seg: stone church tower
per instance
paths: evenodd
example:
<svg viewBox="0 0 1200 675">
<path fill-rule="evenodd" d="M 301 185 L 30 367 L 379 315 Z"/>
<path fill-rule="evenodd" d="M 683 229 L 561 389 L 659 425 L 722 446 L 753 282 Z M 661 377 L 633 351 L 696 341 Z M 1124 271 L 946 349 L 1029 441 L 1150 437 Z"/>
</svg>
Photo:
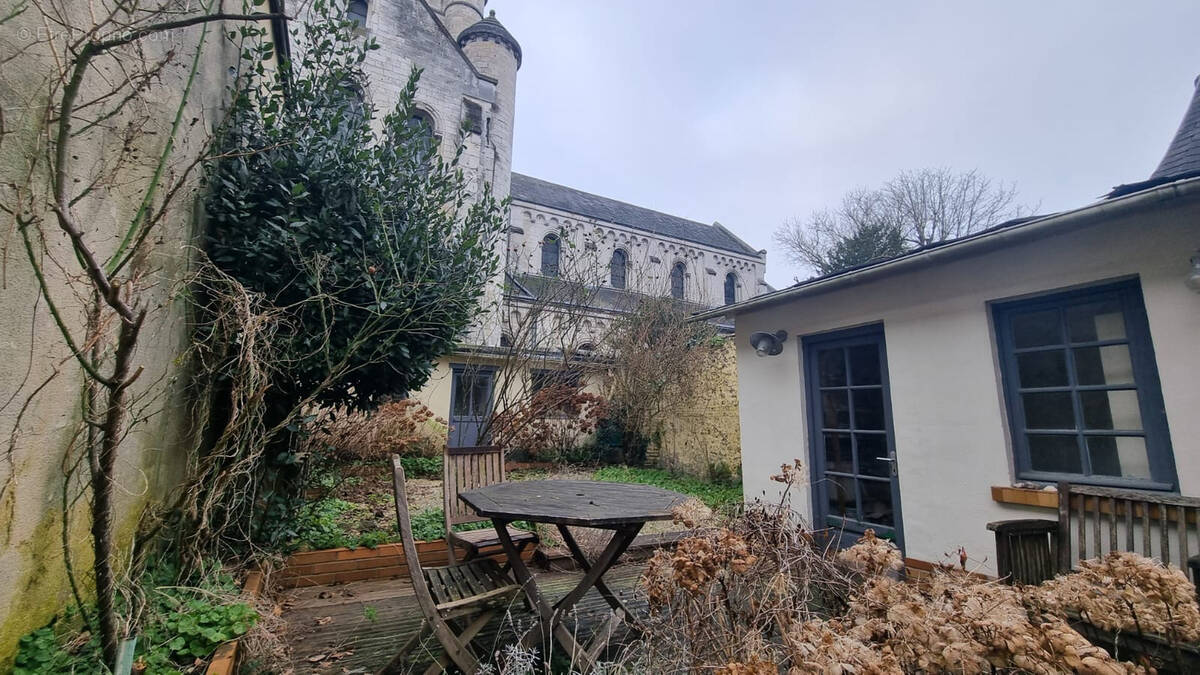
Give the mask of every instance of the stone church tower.
<svg viewBox="0 0 1200 675">
<path fill-rule="evenodd" d="M 484 17 L 485 0 L 429 0 L 429 5 L 437 15 L 445 29 L 456 42 L 478 72 L 485 78 L 494 80 L 494 100 L 483 121 L 482 138 L 481 174 L 491 185 L 498 198 L 508 197 L 510 190 L 517 72 L 521 64 L 522 53 L 519 43 L 495 17 L 494 11 Z"/>
</svg>

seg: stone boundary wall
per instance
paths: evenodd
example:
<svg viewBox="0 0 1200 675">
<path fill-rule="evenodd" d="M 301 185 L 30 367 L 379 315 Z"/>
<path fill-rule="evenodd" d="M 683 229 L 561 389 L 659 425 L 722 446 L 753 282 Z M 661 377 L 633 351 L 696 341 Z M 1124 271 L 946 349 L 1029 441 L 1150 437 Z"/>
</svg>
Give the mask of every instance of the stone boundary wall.
<svg viewBox="0 0 1200 675">
<path fill-rule="evenodd" d="M 711 477 L 712 468 L 724 466 L 736 474 L 741 468 L 740 426 L 735 344 L 732 338 L 728 338 L 712 358 L 712 362 L 690 398 L 681 405 L 677 412 L 663 422 L 662 433 L 658 443 L 650 448 L 647 460 L 648 464 L 706 479 Z"/>
</svg>

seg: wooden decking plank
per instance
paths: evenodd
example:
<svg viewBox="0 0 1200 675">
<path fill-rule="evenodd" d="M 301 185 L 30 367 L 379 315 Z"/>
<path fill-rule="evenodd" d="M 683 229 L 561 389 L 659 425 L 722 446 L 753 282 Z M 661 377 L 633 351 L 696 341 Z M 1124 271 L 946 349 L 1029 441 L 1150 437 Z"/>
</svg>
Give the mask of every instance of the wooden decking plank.
<svg viewBox="0 0 1200 675">
<path fill-rule="evenodd" d="M 360 668 L 373 673 L 393 656 L 396 649 L 418 630 L 422 618 L 409 583 L 375 580 L 358 582 L 324 589 L 336 595 L 330 598 L 319 598 L 321 591 L 312 589 L 290 592 L 301 597 L 282 614 L 289 627 L 286 634 L 291 648 L 296 675 L 350 671 Z M 608 619 L 608 605 L 593 588 L 576 606 L 576 610 L 565 622 L 572 630 L 587 638 Z M 484 630 L 478 641 L 480 652 L 492 653 L 513 641 L 513 627 L 506 624 L 505 611 Z M 539 586 L 551 601 L 557 600 L 575 586 L 580 575 L 574 572 L 552 572 L 538 575 Z M 632 595 L 643 568 L 635 564 L 613 568 L 605 578 L 611 588 L 623 596 Z M 431 637 L 423 647 L 428 657 L 422 667 L 440 653 L 440 645 Z M 514 600 L 510 613 L 519 621 L 532 621 L 522 604 Z M 343 653 L 341 658 L 310 663 L 307 659 L 313 655 Z M 631 611 L 645 612 L 644 601 L 630 604 Z M 367 618 L 366 607 L 373 607 L 374 621 Z M 317 620 L 328 616 L 330 620 L 320 625 Z"/>
</svg>

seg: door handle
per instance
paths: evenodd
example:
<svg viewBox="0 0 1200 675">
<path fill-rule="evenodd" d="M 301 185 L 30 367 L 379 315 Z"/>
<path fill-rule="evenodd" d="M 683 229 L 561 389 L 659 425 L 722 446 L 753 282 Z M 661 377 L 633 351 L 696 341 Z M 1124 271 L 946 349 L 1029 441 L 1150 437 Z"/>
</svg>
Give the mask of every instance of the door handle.
<svg viewBox="0 0 1200 675">
<path fill-rule="evenodd" d="M 876 460 L 886 462 L 890 467 L 890 474 L 894 477 L 898 475 L 898 472 L 896 462 L 896 458 L 892 456 L 885 456 L 881 457 L 875 457 Z"/>
</svg>

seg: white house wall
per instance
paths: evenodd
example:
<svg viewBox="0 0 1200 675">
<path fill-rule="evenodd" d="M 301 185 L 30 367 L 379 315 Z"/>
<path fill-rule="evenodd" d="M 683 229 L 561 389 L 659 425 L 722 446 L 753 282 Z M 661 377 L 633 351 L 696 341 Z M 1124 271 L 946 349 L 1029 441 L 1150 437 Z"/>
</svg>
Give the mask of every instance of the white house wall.
<svg viewBox="0 0 1200 675">
<path fill-rule="evenodd" d="M 1200 296 L 1185 287 L 1189 256 L 1200 247 L 1200 209 L 1194 206 L 1134 218 L 1126 217 L 998 251 L 946 263 L 737 315 L 737 343 L 743 472 L 747 498 L 777 493 L 781 485 L 768 479 L 783 464 L 801 458 L 806 482 L 810 455 L 802 371 L 801 336 L 875 323 L 884 327 L 907 556 L 935 563 L 962 545 L 983 571 L 994 573 L 994 540 L 985 526 L 990 521 L 1023 517 L 1056 518 L 1050 510 L 996 504 L 989 487 L 1013 483 L 1011 447 L 989 302 L 1133 276 L 1140 278 L 1182 493 L 1200 495 Z M 782 355 L 758 358 L 747 339 L 753 331 L 782 329 L 790 333 Z M 807 516 L 812 510 L 808 484 L 801 486 L 792 504 Z"/>
</svg>

